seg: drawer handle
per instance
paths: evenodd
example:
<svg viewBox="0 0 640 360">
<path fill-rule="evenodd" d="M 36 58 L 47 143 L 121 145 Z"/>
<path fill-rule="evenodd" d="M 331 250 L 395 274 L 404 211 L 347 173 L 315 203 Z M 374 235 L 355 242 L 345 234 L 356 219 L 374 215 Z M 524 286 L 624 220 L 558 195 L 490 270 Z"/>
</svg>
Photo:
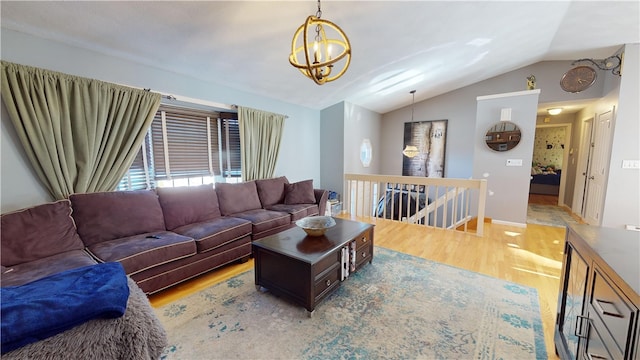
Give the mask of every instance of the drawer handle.
<svg viewBox="0 0 640 360">
<path fill-rule="evenodd" d="M 331 285 L 331 281 L 329 278 L 326 282 L 326 286 L 330 286 Z"/>
<path fill-rule="evenodd" d="M 576 327 L 574 330 L 575 337 L 576 336 L 582 338 L 586 338 L 586 336 L 582 333 L 583 327 L 583 320 L 589 321 L 591 320 L 587 317 L 579 315 L 577 315 L 576 318 L 577 319 L 576 323 Z M 577 331 L 580 330 L 580 332 Z"/>
<path fill-rule="evenodd" d="M 588 359 L 591 360 L 602 359 L 607 360 L 608 358 L 604 356 L 596 354 L 588 353 L 587 352 Z"/>
<path fill-rule="evenodd" d="M 594 306 L 595 304 L 597 309 L 602 315 L 606 315 L 615 317 L 624 318 L 624 314 L 623 316 L 618 310 L 613 302 L 608 301 L 599 299 L 595 299 L 595 301 Z"/>
<path fill-rule="evenodd" d="M 367 256 L 366 252 L 363 252 L 362 255 L 363 259 L 364 258 Z"/>
<path fill-rule="evenodd" d="M 363 243 L 366 243 L 367 242 L 367 238 L 365 237 L 363 237 L 362 240 Z"/>
</svg>

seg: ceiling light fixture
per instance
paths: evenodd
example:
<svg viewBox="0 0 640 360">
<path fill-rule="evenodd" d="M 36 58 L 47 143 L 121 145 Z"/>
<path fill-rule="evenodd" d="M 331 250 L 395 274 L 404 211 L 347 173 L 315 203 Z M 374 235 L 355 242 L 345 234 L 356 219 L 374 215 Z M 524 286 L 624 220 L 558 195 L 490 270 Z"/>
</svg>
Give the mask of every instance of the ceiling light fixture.
<svg viewBox="0 0 640 360">
<path fill-rule="evenodd" d="M 551 108 L 547 110 L 549 115 L 557 115 L 561 113 L 563 109 L 561 108 Z"/>
<path fill-rule="evenodd" d="M 405 156 L 412 158 L 418 155 L 419 151 L 417 147 L 413 145 L 406 145 L 406 146 L 402 153 Z M 412 99 L 411 118 L 411 122 L 414 122 L 414 110 L 415 94 L 416 90 L 409 91 L 412 95 Z"/>
<path fill-rule="evenodd" d="M 316 84 L 321 85 L 327 82 L 333 81 L 341 77 L 346 71 L 350 63 L 351 55 L 351 47 L 348 39 L 340 27 L 329 21 L 320 18 L 322 14 L 321 9 L 320 0 L 317 0 L 318 8 L 315 16 L 311 15 L 307 17 L 305 23 L 298 28 L 295 33 L 292 42 L 291 53 L 289 57 L 289 62 L 303 74 L 313 80 Z M 342 63 L 344 67 L 335 74 L 332 74 L 333 68 L 337 63 L 344 59 Z M 330 36 L 335 36 L 335 38 L 327 38 L 327 31 Z M 334 51 L 339 55 L 336 56 L 332 55 Z"/>
</svg>

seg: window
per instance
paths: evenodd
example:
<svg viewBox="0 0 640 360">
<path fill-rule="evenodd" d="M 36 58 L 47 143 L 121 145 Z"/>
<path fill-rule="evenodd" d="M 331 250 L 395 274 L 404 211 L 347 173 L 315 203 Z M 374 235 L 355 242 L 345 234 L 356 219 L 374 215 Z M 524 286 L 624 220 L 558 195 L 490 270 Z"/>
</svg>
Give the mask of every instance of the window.
<svg viewBox="0 0 640 360">
<path fill-rule="evenodd" d="M 224 177 L 236 182 L 241 175 L 240 144 L 237 113 L 220 113 L 209 110 L 193 109 L 162 104 L 156 114 L 139 152 L 129 170 L 118 185 L 117 190 L 127 190 L 148 189 L 157 187 L 190 186 L 212 183 Z"/>
</svg>

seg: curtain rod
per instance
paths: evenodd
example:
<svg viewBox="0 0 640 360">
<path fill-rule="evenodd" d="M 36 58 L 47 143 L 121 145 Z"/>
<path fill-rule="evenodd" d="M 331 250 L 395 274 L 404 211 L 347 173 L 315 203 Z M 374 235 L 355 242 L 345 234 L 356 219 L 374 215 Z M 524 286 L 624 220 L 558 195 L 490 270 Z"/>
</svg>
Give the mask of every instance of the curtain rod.
<svg viewBox="0 0 640 360">
<path fill-rule="evenodd" d="M 238 109 L 238 105 L 236 104 L 232 104 L 231 106 L 232 108 L 237 110 Z M 289 118 L 289 116 L 287 115 L 283 115 L 285 119 Z M 273 113 L 273 114 L 280 115 L 280 114 Z"/>
<path fill-rule="evenodd" d="M 181 101 L 201 105 L 213 107 L 221 109 L 231 110 L 233 109 L 233 105 L 208 101 L 184 96 L 180 95 L 179 98 L 174 95 L 163 92 L 158 92 L 163 99 Z M 145 91 L 151 91 L 151 88 L 144 88 Z"/>
</svg>

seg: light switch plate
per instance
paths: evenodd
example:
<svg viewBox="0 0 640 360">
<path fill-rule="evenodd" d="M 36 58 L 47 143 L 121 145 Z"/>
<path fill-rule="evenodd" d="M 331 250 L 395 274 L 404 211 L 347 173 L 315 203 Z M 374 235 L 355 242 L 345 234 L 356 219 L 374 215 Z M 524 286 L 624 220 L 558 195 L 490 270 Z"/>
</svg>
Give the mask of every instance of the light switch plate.
<svg viewBox="0 0 640 360">
<path fill-rule="evenodd" d="M 622 168 L 625 169 L 640 169 L 640 160 L 623 160 L 622 163 Z"/>
<path fill-rule="evenodd" d="M 507 159 L 506 164 L 506 166 L 522 166 L 523 164 L 523 160 L 521 159 Z"/>
</svg>

